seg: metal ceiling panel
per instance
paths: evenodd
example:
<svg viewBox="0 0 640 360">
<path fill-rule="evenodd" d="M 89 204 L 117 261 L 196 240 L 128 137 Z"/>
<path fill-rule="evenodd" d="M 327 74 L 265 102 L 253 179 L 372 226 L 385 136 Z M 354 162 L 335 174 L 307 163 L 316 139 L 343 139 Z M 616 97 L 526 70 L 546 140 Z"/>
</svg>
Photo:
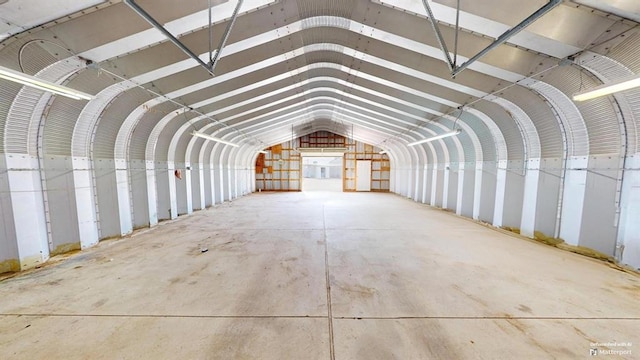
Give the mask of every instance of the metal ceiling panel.
<svg viewBox="0 0 640 360">
<path fill-rule="evenodd" d="M 514 86 L 505 91 L 496 95 L 504 98 L 520 106 L 523 110 L 532 120 L 540 137 L 541 155 L 542 158 L 563 158 L 563 142 L 558 121 L 549 107 L 541 104 L 539 95 L 525 88 L 518 86 Z"/>
<path fill-rule="evenodd" d="M 101 67 L 142 84 L 180 103 L 191 106 L 265 139 L 279 139 L 295 124 L 354 127 L 367 142 L 383 141 L 428 118 L 434 117 L 500 89 L 515 81 L 557 64 L 557 60 L 525 49 L 529 46 L 538 52 L 548 44 L 552 56 L 574 52 L 579 48 L 603 40 L 607 30 L 618 31 L 630 26 L 571 5 L 562 5 L 534 24 L 510 45 L 501 45 L 455 79 L 451 79 L 437 41 L 425 18 L 367 0 L 285 0 L 263 7 L 269 0 L 246 1 L 249 12 L 239 17 L 213 79 L 123 4 L 118 3 L 82 16 L 77 16 L 21 39 L 58 37 L 66 47 L 100 61 Z M 132 135 L 129 152 L 132 158 L 143 159 L 148 138 L 156 123 L 178 107 L 162 98 L 147 110 L 141 105 L 155 96 L 140 89 L 131 89 L 112 99 L 115 92 L 93 101 L 109 105 L 104 110 L 95 137 L 94 151 L 102 157 L 112 157 L 115 137 L 120 131 L 120 147 Z M 463 2 L 463 22 L 476 30 L 460 32 L 460 60 L 473 55 L 491 42 L 495 32 L 519 22 L 547 1 L 528 1 L 487 0 L 482 2 Z M 141 0 L 141 5 L 173 31 L 197 54 L 205 55 L 209 48 L 205 0 L 184 4 L 168 0 Z M 497 94 L 524 110 L 540 133 L 543 156 L 561 157 L 562 139 L 554 114 L 543 100 L 533 92 L 518 85 Z M 93 105 L 85 114 L 80 105 L 55 99 L 49 115 L 53 119 L 46 129 L 48 152 L 61 154 L 70 152 L 71 124 L 83 112 L 82 123 L 87 125 L 102 107 Z M 581 111 L 592 113 L 586 117 L 591 139 L 600 142 L 597 152 L 609 151 L 616 146 L 613 110 L 610 106 L 579 105 Z M 487 110 L 505 137 L 504 149 L 511 160 L 525 158 L 522 130 L 509 113 L 493 104 L 481 102 L 477 108 Z M 549 72 L 544 79 L 560 91 L 545 83 L 539 86 L 553 103 L 562 103 L 555 96 L 561 97 L 574 91 L 576 77 L 564 66 Z M 497 155 L 491 132 L 476 119 L 464 119 L 478 131 L 485 159 L 495 159 Z M 214 44 L 223 31 L 234 2 L 216 1 Z M 638 44 L 627 38 L 624 47 L 635 46 L 628 55 L 615 47 L 609 52 L 621 62 L 636 64 Z M 176 116 L 161 134 L 158 146 L 165 147 L 185 120 Z M 0 51 L 0 64 L 15 65 L 18 42 Z M 42 58 L 32 57 L 34 69 L 47 67 L 60 59 L 59 55 L 47 57 L 46 50 Z M 111 76 L 96 82 L 91 89 L 95 93 L 115 83 Z M 90 79 L 92 70 L 83 72 L 68 84 L 82 88 L 84 79 Z M 445 10 L 455 7 L 455 0 L 438 0 L 434 4 Z M 455 29 L 442 25 L 446 42 L 452 43 Z M 465 140 L 462 145 L 468 162 L 473 143 Z M 404 0 L 390 0 L 386 3 L 409 3 Z M 588 149 L 590 144 L 576 144 L 580 149 Z M 450 20 L 451 11 L 447 10 L 445 21 Z M 636 74 L 639 65 L 629 65 Z M 166 159 L 163 149 L 158 159 Z M 63 122 L 63 113 L 70 118 Z"/>
<path fill-rule="evenodd" d="M 0 107 L 0 119 L 9 119 L 6 123 L 0 120 L 0 130 L 5 136 L 0 138 L 0 146 L 4 146 L 3 152 L 19 154 L 27 154 L 36 155 L 35 151 L 29 150 L 37 148 L 37 136 L 33 136 L 30 131 L 30 124 L 34 110 L 38 105 L 44 95 L 43 91 L 36 89 L 30 89 L 26 92 L 24 87 L 18 92 L 19 86 L 14 83 L 9 83 L 5 86 L 4 81 L 0 80 L 3 84 L 0 87 L 0 97 L 4 99 L 5 94 L 15 96 L 14 92 L 18 93 L 16 100 L 11 106 L 3 104 Z"/>
<path fill-rule="evenodd" d="M 356 0 L 297 0 L 298 12 L 300 18 L 303 18 L 320 15 L 329 15 L 350 18 L 354 10 L 361 2 Z"/>
<path fill-rule="evenodd" d="M 627 146 L 626 151 L 630 154 L 640 152 L 640 90 L 634 88 L 615 95 L 616 99 L 624 117 L 624 126 L 626 134 Z M 600 56 L 596 54 L 586 53 L 577 60 L 579 64 L 595 72 L 598 77 L 603 77 L 609 81 L 614 81 L 620 79 L 626 78 L 633 75 L 633 71 L 619 62 L 607 57 Z M 626 58 L 625 54 L 621 54 L 620 58 L 629 61 L 631 66 L 638 66 L 640 62 L 637 57 Z M 638 38 L 630 38 L 630 42 L 637 41 Z"/>
<path fill-rule="evenodd" d="M 640 3 L 636 0 L 572 0 L 572 2 L 587 6 L 596 9 L 603 11 L 605 13 L 611 13 L 617 16 L 635 21 L 640 23 Z"/>
<path fill-rule="evenodd" d="M 617 46 L 611 49 L 607 56 L 619 62 L 636 74 L 640 73 L 640 56 L 638 56 L 638 49 L 640 49 L 640 33 L 635 33 Z"/>
<path fill-rule="evenodd" d="M 616 116 L 610 100 L 606 97 L 599 98 L 575 103 L 583 117 L 588 133 L 588 138 L 581 139 L 577 137 L 576 141 L 589 141 L 586 144 L 574 143 L 574 147 L 579 151 L 576 155 L 599 154 L 619 154 L 621 146 L 619 122 Z M 555 87 L 569 96 L 581 90 L 593 87 L 599 84 L 592 78 L 582 74 L 580 70 L 572 67 L 571 69 L 558 68 L 551 72 L 546 77 L 547 83 Z M 578 135 L 577 129 L 573 129 L 573 136 Z"/>
<path fill-rule="evenodd" d="M 524 159 L 524 145 L 522 135 L 516 122 L 505 109 L 495 104 L 486 101 L 482 101 L 473 106 L 477 109 L 481 111 L 491 118 L 496 124 L 505 139 L 508 160 L 520 160 Z"/>
<path fill-rule="evenodd" d="M 457 16 L 455 4 L 450 4 L 451 6 L 444 5 L 434 2 L 430 2 L 431 9 L 440 26 L 445 26 L 454 27 L 457 21 L 462 31 L 469 32 L 495 39 L 512 27 L 508 24 L 496 21 L 463 11 Z M 530 49 L 536 52 L 549 55 L 558 58 L 563 58 L 571 54 L 578 52 L 580 48 L 567 44 L 539 35 L 524 29 L 519 33 L 510 38 L 507 43 L 515 45 L 525 49 Z M 421 1 L 406 0 L 371 0 L 377 2 L 381 1 L 385 5 L 402 10 L 411 14 L 415 14 L 426 19 L 427 17 L 424 7 Z"/>
<path fill-rule="evenodd" d="M 44 131 L 44 150 L 46 154 L 51 154 L 65 156 L 70 156 L 72 153 L 72 142 L 76 121 L 87 102 L 81 101 L 61 97 L 52 103 L 46 115 Z M 89 70 L 79 74 L 69 82 L 73 88 L 90 93 L 95 93 L 104 88 L 113 84 L 113 80 L 105 76 L 98 76 L 97 72 L 93 70 Z"/>
<path fill-rule="evenodd" d="M 609 28 L 617 20 L 608 19 L 574 7 L 565 5 L 560 5 L 527 27 L 526 32 L 549 38 L 580 49 L 587 46 Z M 482 1 L 469 1 L 461 2 L 461 10 L 488 19 L 513 27 L 547 3 L 548 1 L 544 0 L 526 1 L 526 2 L 506 0 L 486 0 Z M 435 2 L 444 4 L 452 8 L 456 7 L 456 0 L 435 0 Z"/>
<path fill-rule="evenodd" d="M 607 19 L 573 7 L 561 5 L 552 10 L 548 15 L 543 17 L 529 26 L 528 29 L 533 32 L 581 48 L 586 48 L 596 39 L 602 34 L 606 32 L 614 23 L 615 19 Z"/>
<path fill-rule="evenodd" d="M 165 102 L 148 110 L 142 117 L 133 130 L 131 137 L 129 140 L 129 159 L 146 160 L 146 146 L 152 131 L 156 124 L 165 116 L 172 112 L 178 111 L 180 109 L 174 104 L 169 102 Z M 166 160 L 166 153 L 163 159 Z"/>
<path fill-rule="evenodd" d="M 68 15 L 105 2 L 104 0 L 59 0 L 55 1 L 27 0 L 20 0 L 18 1 L 6 1 L 0 5 L 0 41 L 10 36 L 51 21 L 62 18 Z"/>
<path fill-rule="evenodd" d="M 506 24 L 512 27 L 520 22 L 540 8 L 548 2 L 547 0 L 530 0 L 523 2 L 519 2 L 511 0 L 485 0 L 481 1 L 461 1 L 460 4 L 461 11 L 480 16 L 487 19 Z M 430 0 L 428 1 L 445 5 L 451 8 L 456 8 L 456 0 Z"/>
<path fill-rule="evenodd" d="M 114 149 L 117 136 L 120 129 L 127 116 L 140 104 L 150 99 L 150 94 L 145 90 L 138 88 L 133 88 L 123 93 L 115 99 L 108 108 L 104 111 L 100 117 L 99 124 L 96 128 L 93 143 L 93 155 L 96 158 L 109 159 L 114 159 Z"/>
<path fill-rule="evenodd" d="M 167 161 L 169 156 L 169 146 L 178 129 L 190 119 L 194 115 L 182 115 L 175 118 L 166 125 L 162 130 L 155 144 L 155 150 L 152 158 L 156 161 Z M 175 156 L 173 161 L 184 161 L 184 153 L 180 156 Z M 148 137 L 149 141 L 153 138 L 153 133 Z M 183 151 L 186 149 L 186 144 Z M 149 160 L 148 153 L 147 155 L 146 155 Z M 185 137 L 191 137 L 190 135 Z"/>
</svg>

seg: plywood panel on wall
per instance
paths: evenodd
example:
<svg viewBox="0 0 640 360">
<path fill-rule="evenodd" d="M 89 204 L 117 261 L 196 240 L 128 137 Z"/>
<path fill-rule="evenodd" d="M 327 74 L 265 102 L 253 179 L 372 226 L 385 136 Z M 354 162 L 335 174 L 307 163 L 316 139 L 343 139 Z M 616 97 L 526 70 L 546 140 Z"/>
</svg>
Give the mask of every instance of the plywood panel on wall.
<svg viewBox="0 0 640 360">
<path fill-rule="evenodd" d="M 389 159 L 386 154 L 379 154 L 380 149 L 368 144 L 362 143 L 339 135 L 324 131 L 319 131 L 284 143 L 272 146 L 267 150 L 267 154 L 260 154 L 256 161 L 256 189 L 275 191 L 300 191 L 302 171 L 301 157 L 296 148 L 347 148 L 343 162 L 343 191 L 356 191 L 356 160 L 372 160 L 371 181 L 371 191 L 389 191 L 390 166 Z"/>
</svg>

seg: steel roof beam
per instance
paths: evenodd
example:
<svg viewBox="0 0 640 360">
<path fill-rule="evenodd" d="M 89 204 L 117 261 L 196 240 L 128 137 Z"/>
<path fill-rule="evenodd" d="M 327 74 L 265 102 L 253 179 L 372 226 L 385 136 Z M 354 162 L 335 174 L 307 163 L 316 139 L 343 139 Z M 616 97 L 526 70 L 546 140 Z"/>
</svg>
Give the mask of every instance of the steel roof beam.
<svg viewBox="0 0 640 360">
<path fill-rule="evenodd" d="M 156 20 L 133 0 L 124 0 L 125 3 L 144 19 L 148 22 L 156 29 L 166 36 L 166 37 L 186 54 L 193 59 L 200 65 L 205 68 L 210 75 L 214 76 L 213 70 L 220 56 L 222 49 L 225 45 L 243 2 L 243 0 L 239 0 L 235 8 L 231 19 L 222 38 L 218 49 L 208 65 L 202 60 L 185 45 Z M 209 26 L 212 26 L 210 22 Z"/>
<path fill-rule="evenodd" d="M 509 39 L 517 34 L 521 31 L 557 6 L 561 4 L 564 0 L 550 0 L 549 2 L 521 22 L 505 32 L 501 35 L 492 43 L 461 65 L 454 68 L 451 74 L 454 77 L 464 70 L 470 65 L 485 55 L 496 47 L 504 43 Z M 426 3 L 427 0 L 422 0 Z"/>
<path fill-rule="evenodd" d="M 432 28 L 436 35 L 437 40 L 444 55 L 447 63 L 449 67 L 450 71 L 454 71 L 456 65 L 451 58 L 450 54 L 443 37 L 437 24 L 437 20 L 433 14 L 431 7 L 429 4 L 429 0 L 422 0 L 424 6 L 429 18 Z"/>
</svg>

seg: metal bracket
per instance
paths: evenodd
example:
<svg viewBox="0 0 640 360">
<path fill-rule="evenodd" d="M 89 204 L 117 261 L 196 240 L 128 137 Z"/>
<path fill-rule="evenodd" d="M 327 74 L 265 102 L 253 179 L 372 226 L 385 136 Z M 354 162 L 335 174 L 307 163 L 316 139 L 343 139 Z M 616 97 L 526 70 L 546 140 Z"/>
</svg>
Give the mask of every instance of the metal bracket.
<svg viewBox="0 0 640 360">
<path fill-rule="evenodd" d="M 222 49 L 225 45 L 237 17 L 243 2 L 243 0 L 238 0 L 238 2 L 217 50 L 214 56 L 210 47 L 209 52 L 210 61 L 208 64 L 203 61 L 194 53 L 156 20 L 133 0 L 124 0 L 124 2 L 140 16 L 169 39 L 173 43 L 186 54 L 197 62 L 201 66 L 205 68 L 210 75 L 215 76 L 213 71 L 222 51 Z M 209 29 L 210 35 L 212 26 L 211 19 L 211 5 L 209 8 Z"/>
<path fill-rule="evenodd" d="M 457 55 L 457 38 L 456 41 L 456 47 L 453 62 L 452 60 L 443 37 L 439 29 L 436 18 L 434 17 L 428 0 L 422 1 L 441 48 L 445 56 L 445 59 L 451 71 L 451 75 L 453 78 L 473 63 L 485 55 L 496 47 L 502 44 L 515 35 L 563 2 L 563 0 L 551 0 L 546 4 L 521 22 L 505 32 L 501 35 L 493 42 L 468 60 L 459 66 L 456 65 Z M 456 37 L 458 30 L 459 2 L 458 1 L 456 27 Z"/>
</svg>

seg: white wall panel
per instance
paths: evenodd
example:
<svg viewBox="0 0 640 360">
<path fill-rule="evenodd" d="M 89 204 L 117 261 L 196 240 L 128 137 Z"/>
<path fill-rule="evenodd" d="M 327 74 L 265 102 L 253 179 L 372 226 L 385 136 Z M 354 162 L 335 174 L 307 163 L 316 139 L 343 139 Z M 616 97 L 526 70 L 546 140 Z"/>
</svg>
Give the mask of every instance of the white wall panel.
<svg viewBox="0 0 640 360">
<path fill-rule="evenodd" d="M 52 236 L 52 253 L 66 252 L 73 249 L 79 249 L 81 243 L 77 213 L 78 209 L 76 204 L 74 183 L 71 158 L 60 156 L 47 156 L 44 162 L 47 193 L 48 207 L 50 219 L 50 225 Z"/>
<path fill-rule="evenodd" d="M 86 158 L 75 157 L 72 159 L 73 171 L 73 177 L 75 189 L 75 196 L 77 211 L 79 234 L 81 242 L 81 246 L 83 249 L 97 244 L 99 240 L 95 196 L 94 191 L 93 172 L 90 159 Z"/>
<path fill-rule="evenodd" d="M 521 222 L 523 206 L 524 188 L 525 179 L 522 173 L 522 161 L 516 160 L 518 161 L 509 161 L 510 166 L 508 167 L 513 170 L 507 171 L 504 206 L 505 210 L 503 214 L 503 226 L 507 226 L 519 228 Z"/>
<path fill-rule="evenodd" d="M 560 226 L 560 237 L 565 240 L 568 244 L 575 245 L 579 245 L 583 218 L 584 201 L 586 186 L 588 158 L 584 157 L 572 157 L 567 162 L 567 167 L 563 192 L 562 211 Z"/>
<path fill-rule="evenodd" d="M 527 161 L 526 168 L 527 166 L 526 173 L 524 180 L 523 191 L 523 195 L 520 225 L 520 233 L 525 236 L 530 237 L 534 237 L 535 227 L 536 225 L 538 192 L 540 176 L 540 158 L 532 158 Z"/>
<path fill-rule="evenodd" d="M 459 199 L 458 200 L 459 205 L 456 212 L 459 215 L 465 216 L 473 219 L 474 198 L 475 198 L 474 192 L 475 188 L 475 179 L 476 171 L 475 166 L 476 162 L 468 162 L 464 164 L 464 169 L 460 172 L 463 179 L 461 182 L 462 186 L 462 191 L 458 195 Z"/>
<path fill-rule="evenodd" d="M 437 206 L 438 200 L 438 189 L 439 183 L 438 178 L 439 180 L 438 172 L 439 172 L 438 168 L 439 164 L 436 163 L 431 165 L 429 168 L 430 172 L 430 189 L 429 204 L 432 206 Z"/>
<path fill-rule="evenodd" d="M 493 218 L 495 205 L 495 201 L 497 181 L 497 166 L 496 162 L 490 161 L 484 161 L 482 167 L 482 181 L 480 202 L 479 215 L 478 219 L 489 223 L 493 223 Z"/>
<path fill-rule="evenodd" d="M 0 173 L 0 206 L 2 230 L 0 234 L 0 263 L 6 260 L 17 260 L 21 270 L 31 268 L 49 259 L 49 248 L 42 190 L 37 159 L 28 155 L 18 154 L 6 154 L 7 158 L 0 156 L 0 166 L 8 171 Z"/>
<path fill-rule="evenodd" d="M 171 210 L 176 211 L 172 209 L 172 201 L 170 191 L 170 181 L 168 164 L 165 162 L 155 162 L 154 167 L 156 190 L 156 206 L 159 221 L 171 219 L 175 217 Z M 171 171 L 171 176 L 173 176 L 173 171 Z"/>
<path fill-rule="evenodd" d="M 537 194 L 535 228 L 535 230 L 542 232 L 546 236 L 553 237 L 558 220 L 558 200 L 561 190 L 561 178 L 562 174 L 561 163 L 561 159 L 542 159 L 540 166 Z"/>
<path fill-rule="evenodd" d="M 459 181 L 458 173 L 459 175 L 458 163 L 450 163 L 445 170 L 447 174 L 446 177 L 447 191 L 445 199 L 446 199 L 446 204 L 443 204 L 443 208 L 449 209 L 455 212 L 457 209 L 458 185 L 458 179 Z"/>
<path fill-rule="evenodd" d="M 158 211 L 158 189 L 157 178 L 155 168 L 155 162 L 148 160 L 145 163 L 146 180 L 147 198 L 148 203 L 147 208 L 149 218 L 150 226 L 157 225 L 160 219 Z"/>
<path fill-rule="evenodd" d="M 422 181 L 421 185 L 422 187 L 422 191 L 421 189 L 422 195 L 421 202 L 424 203 L 429 203 L 431 194 L 429 185 L 431 182 L 431 177 L 432 175 L 430 170 L 428 166 L 425 164 L 422 169 Z"/>
<path fill-rule="evenodd" d="M 185 164 L 181 162 L 176 162 L 174 165 L 175 169 L 180 170 L 182 178 L 183 179 L 179 179 L 174 176 L 175 189 L 176 195 L 176 199 L 177 215 L 184 215 L 192 212 L 192 206 L 190 206 L 191 200 L 191 192 L 187 190 L 190 189 L 191 175 L 189 170 L 186 170 Z"/>
<path fill-rule="evenodd" d="M 621 262 L 627 264 L 631 264 L 636 268 L 640 269 L 640 223 L 639 219 L 640 215 L 640 169 L 640 152 L 627 158 L 626 164 L 626 168 L 631 170 L 626 172 L 625 180 L 623 184 L 622 195 L 620 223 L 618 237 L 618 241 L 621 246 L 619 250 L 622 253 L 621 258 Z"/>
<path fill-rule="evenodd" d="M 608 255 L 613 256 L 615 252 L 617 234 L 616 201 L 616 189 L 619 161 L 618 156 L 590 156 L 588 166 L 589 170 L 586 175 L 586 182 L 582 226 L 580 230 L 580 245 L 596 250 Z"/>
<path fill-rule="evenodd" d="M 126 159 L 115 159 L 116 177 L 116 189 L 120 226 L 120 234 L 123 235 L 131 233 L 133 229 L 130 187 L 129 182 L 129 176 Z"/>
<path fill-rule="evenodd" d="M 192 206 L 193 210 L 201 210 L 206 208 L 205 185 L 205 174 L 203 164 L 199 163 L 190 163 L 191 169 L 191 179 L 192 201 Z"/>
<path fill-rule="evenodd" d="M 12 196 L 9 184 L 9 171 L 2 171 L 0 174 L 0 257 L 0 271 L 19 270 L 11 268 L 15 265 L 4 262 L 10 260 L 20 261 L 18 252 L 16 231 L 14 221 L 13 205 L 11 200 Z M 4 153 L 0 158 L 0 168 L 7 169 Z"/>
<path fill-rule="evenodd" d="M 515 228 L 519 228 L 521 224 L 525 177 L 523 169 L 523 163 L 519 160 L 514 160 L 510 161 L 500 161 L 497 174 L 496 195 L 493 224 L 497 226 L 506 226 Z"/>
<path fill-rule="evenodd" d="M 117 236 L 121 235 L 122 231 L 120 215 L 120 208 L 117 185 L 116 166 L 114 161 L 110 159 L 94 159 L 94 168 L 96 183 L 97 207 L 100 214 L 100 234 L 101 238 Z"/>
<path fill-rule="evenodd" d="M 133 210 L 133 227 L 137 228 L 150 226 L 150 217 L 147 183 L 146 161 L 142 160 L 130 160 L 128 172 L 130 177 L 132 206 Z"/>
</svg>

